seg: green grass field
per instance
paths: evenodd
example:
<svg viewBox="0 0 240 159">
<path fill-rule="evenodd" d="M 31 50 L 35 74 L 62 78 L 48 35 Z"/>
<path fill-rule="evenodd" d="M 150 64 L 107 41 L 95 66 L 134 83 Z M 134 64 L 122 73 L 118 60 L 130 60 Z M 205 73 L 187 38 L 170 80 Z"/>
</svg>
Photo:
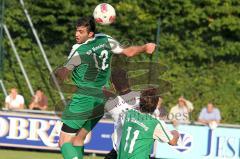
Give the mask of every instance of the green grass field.
<svg viewBox="0 0 240 159">
<path fill-rule="evenodd" d="M 62 157 L 60 153 L 56 153 L 52 152 L 53 153 L 45 152 L 28 151 L 20 150 L 14 150 L 4 149 L 0 149 L 0 159 L 62 159 Z M 85 156 L 84 159 L 103 159 L 103 157 L 97 157 L 89 155 L 90 156 Z"/>
</svg>

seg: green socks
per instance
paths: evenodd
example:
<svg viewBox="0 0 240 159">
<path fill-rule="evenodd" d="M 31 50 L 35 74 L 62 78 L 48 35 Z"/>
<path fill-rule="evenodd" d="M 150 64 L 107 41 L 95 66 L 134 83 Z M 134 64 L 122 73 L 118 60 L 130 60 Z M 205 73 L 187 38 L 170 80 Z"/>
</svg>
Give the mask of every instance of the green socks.
<svg viewBox="0 0 240 159">
<path fill-rule="evenodd" d="M 63 154 L 64 159 L 83 159 L 84 150 L 84 146 L 73 146 L 72 143 L 68 142 L 66 143 L 64 143 L 61 148 L 62 156 Z"/>
<path fill-rule="evenodd" d="M 64 158 L 65 159 L 82 159 L 82 157 L 80 158 L 78 158 L 78 154 L 75 148 L 72 144 L 73 143 L 68 142 L 66 143 L 64 143 L 61 148 L 61 152 Z"/>
<path fill-rule="evenodd" d="M 84 146 L 72 146 L 74 147 L 76 152 L 77 152 L 78 159 L 83 159 L 84 150 Z"/>
</svg>

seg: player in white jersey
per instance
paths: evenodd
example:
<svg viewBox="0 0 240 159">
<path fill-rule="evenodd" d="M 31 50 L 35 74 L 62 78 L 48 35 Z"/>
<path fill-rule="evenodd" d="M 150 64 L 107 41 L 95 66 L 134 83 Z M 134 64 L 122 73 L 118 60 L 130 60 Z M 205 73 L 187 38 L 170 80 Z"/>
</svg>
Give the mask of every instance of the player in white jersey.
<svg viewBox="0 0 240 159">
<path fill-rule="evenodd" d="M 125 112 L 132 109 L 138 109 L 139 107 L 139 102 L 140 92 L 131 91 L 130 87 L 129 86 L 129 82 L 127 76 L 127 72 L 121 69 L 117 69 L 112 71 L 111 78 L 112 83 L 118 95 L 118 96 L 114 98 L 107 101 L 105 105 L 105 110 L 110 113 L 114 121 L 114 132 L 112 138 L 113 145 L 113 149 L 110 152 L 105 158 L 106 159 L 115 159 L 117 158 L 117 154 L 118 148 L 120 144 L 122 133 L 122 117 Z"/>
</svg>

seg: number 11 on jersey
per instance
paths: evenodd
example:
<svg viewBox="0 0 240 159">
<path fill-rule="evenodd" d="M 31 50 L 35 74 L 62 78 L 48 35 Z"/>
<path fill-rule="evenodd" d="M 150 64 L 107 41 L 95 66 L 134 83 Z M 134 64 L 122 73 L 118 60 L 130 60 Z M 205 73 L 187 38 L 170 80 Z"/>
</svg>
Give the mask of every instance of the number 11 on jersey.
<svg viewBox="0 0 240 159">
<path fill-rule="evenodd" d="M 128 142 L 130 142 L 130 144 L 129 148 L 128 153 L 132 153 L 133 151 L 136 140 L 137 139 L 139 134 L 139 130 L 135 130 L 133 133 L 133 139 L 132 137 L 131 141 L 128 141 L 130 137 L 131 133 L 132 127 L 128 127 L 127 130 L 126 142 L 124 147 L 124 151 L 126 151 L 128 146 Z"/>
</svg>

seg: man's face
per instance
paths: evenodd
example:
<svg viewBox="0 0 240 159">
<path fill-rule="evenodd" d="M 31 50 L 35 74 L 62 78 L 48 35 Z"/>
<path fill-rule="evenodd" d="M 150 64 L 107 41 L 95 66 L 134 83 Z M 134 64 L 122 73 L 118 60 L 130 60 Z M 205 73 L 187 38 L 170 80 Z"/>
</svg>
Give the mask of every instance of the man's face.
<svg viewBox="0 0 240 159">
<path fill-rule="evenodd" d="M 210 114 L 213 110 L 213 104 L 212 103 L 208 103 L 207 108 L 207 110 Z"/>
<path fill-rule="evenodd" d="M 81 26 L 79 27 L 77 27 L 75 35 L 76 42 L 79 44 L 83 43 L 88 40 L 88 39 L 93 37 L 94 33 L 93 35 L 93 32 L 88 32 L 87 27 Z"/>
<path fill-rule="evenodd" d="M 180 107 L 184 107 L 185 106 L 185 102 L 182 100 L 178 100 L 178 104 Z"/>
<path fill-rule="evenodd" d="M 16 97 L 18 93 L 16 89 L 12 89 L 11 91 L 11 95 L 14 99 Z"/>
<path fill-rule="evenodd" d="M 38 97 L 42 96 L 42 93 L 39 89 L 38 91 L 37 89 L 36 94 Z"/>
</svg>

